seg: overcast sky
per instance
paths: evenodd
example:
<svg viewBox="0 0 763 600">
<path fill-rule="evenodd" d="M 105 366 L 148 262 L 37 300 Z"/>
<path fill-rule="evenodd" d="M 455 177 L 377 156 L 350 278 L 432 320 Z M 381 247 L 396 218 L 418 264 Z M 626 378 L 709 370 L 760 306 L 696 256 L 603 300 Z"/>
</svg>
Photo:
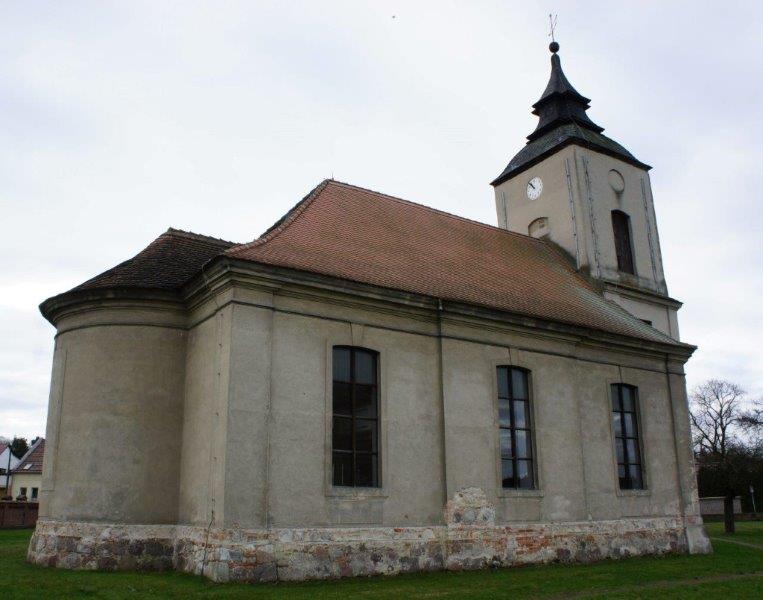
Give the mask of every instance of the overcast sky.
<svg viewBox="0 0 763 600">
<path fill-rule="evenodd" d="M 253 240 L 321 180 L 329 176 L 495 225 L 492 180 L 520 148 L 536 122 L 529 109 L 544 89 L 549 73 L 548 2 L 329 2 L 144 2 L 4 1 L 0 12 L 0 435 L 44 435 L 54 330 L 39 314 L 37 304 L 134 255 L 170 226 L 241 242 Z M 556 2 L 560 54 L 568 79 L 592 101 L 591 117 L 638 158 L 654 166 L 651 175 L 669 292 L 685 303 L 679 314 L 682 339 L 700 347 L 686 368 L 690 387 L 710 377 L 735 380 L 756 396 L 763 395 L 763 245 L 761 241 L 762 83 L 760 41 L 763 24 L 757 2 Z"/>
</svg>

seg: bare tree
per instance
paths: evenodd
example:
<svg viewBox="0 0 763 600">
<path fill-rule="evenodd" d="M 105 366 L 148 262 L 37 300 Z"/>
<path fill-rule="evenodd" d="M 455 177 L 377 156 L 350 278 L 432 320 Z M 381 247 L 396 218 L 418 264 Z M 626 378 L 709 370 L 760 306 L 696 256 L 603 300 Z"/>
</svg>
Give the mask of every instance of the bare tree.
<svg viewBox="0 0 763 600">
<path fill-rule="evenodd" d="M 735 532 L 733 504 L 736 493 L 733 483 L 733 467 L 729 453 L 741 444 L 743 432 L 753 427 L 759 416 L 750 411 L 746 411 L 744 403 L 745 391 L 738 385 L 728 381 L 712 379 L 696 387 L 691 394 L 691 418 L 694 431 L 694 443 L 708 466 L 717 470 L 725 483 L 724 502 L 724 520 L 726 533 Z"/>
</svg>

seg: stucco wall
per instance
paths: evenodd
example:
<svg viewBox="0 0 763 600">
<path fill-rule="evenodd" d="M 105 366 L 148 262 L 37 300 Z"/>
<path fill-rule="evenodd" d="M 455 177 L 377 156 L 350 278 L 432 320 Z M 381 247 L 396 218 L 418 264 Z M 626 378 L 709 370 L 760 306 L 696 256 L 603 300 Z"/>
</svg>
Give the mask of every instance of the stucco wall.
<svg viewBox="0 0 763 600">
<path fill-rule="evenodd" d="M 527 235 L 530 222 L 539 217 L 549 217 L 550 238 L 573 256 L 578 252 L 581 266 L 588 266 L 594 275 L 617 281 L 622 277 L 618 272 L 611 218 L 611 210 L 620 209 L 630 217 L 636 276 L 639 286 L 658 291 L 666 291 L 648 172 L 615 158 L 574 145 L 570 145 L 495 188 L 496 199 L 500 224 L 502 219 L 508 229 Z M 527 181 L 538 175 L 543 181 L 543 192 L 537 200 L 528 200 L 526 193 Z M 608 176 L 611 169 L 617 170 L 624 178 L 624 190 L 618 194 L 610 185 Z M 577 228 L 573 227 L 573 213 Z M 575 232 L 578 238 L 576 251 Z"/>
<path fill-rule="evenodd" d="M 15 498 L 21 494 L 21 487 L 26 488 L 26 493 L 28 500 L 32 501 L 32 488 L 38 488 L 38 493 L 39 495 L 42 485 L 42 475 L 38 473 L 34 474 L 16 473 L 11 477 L 11 495 Z M 5 478 L 4 477 L 0 479 L 5 483 Z"/>
<path fill-rule="evenodd" d="M 392 319 L 376 313 L 310 301 L 269 298 L 267 308 L 235 304 L 230 362 L 233 366 L 229 396 L 224 525 L 260 526 L 265 523 L 278 527 L 365 524 L 392 525 L 427 525 L 440 523 L 443 503 L 458 489 L 469 485 L 484 489 L 496 507 L 499 522 L 553 521 L 682 515 L 680 477 L 674 438 L 673 412 L 663 361 L 608 351 L 582 353 L 573 343 L 511 332 L 483 331 L 444 321 L 442 346 L 443 390 L 439 386 L 440 352 L 436 324 Z M 382 487 L 377 490 L 350 490 L 330 486 L 331 346 L 350 343 L 380 352 L 382 417 L 381 426 Z M 514 364 L 531 370 L 539 490 L 529 491 L 501 490 L 495 379 L 498 364 Z M 618 489 L 611 423 L 609 385 L 620 381 L 639 387 L 647 491 L 623 492 Z M 678 447 L 688 444 L 688 423 L 679 428 Z"/>
<path fill-rule="evenodd" d="M 541 217 L 548 218 L 548 238 L 565 250 L 577 266 L 587 270 L 592 276 L 617 284 L 636 287 L 663 295 L 667 294 L 649 172 L 614 158 L 573 144 L 562 149 L 494 189 L 499 226 L 527 235 L 530 223 Z M 651 321 L 655 328 L 678 340 L 678 330 L 675 312 L 645 299 L 627 298 L 611 292 L 609 297 L 639 318 Z M 621 210 L 630 217 L 631 233 L 635 275 L 618 272 L 611 215 L 612 210 Z M 526 193 L 527 182 L 535 176 L 542 177 L 543 192 L 537 200 L 528 199 Z M 624 190 L 618 194 L 609 183 L 609 172 L 614 169 L 623 176 Z"/>
<path fill-rule="evenodd" d="M 94 313 L 86 313 L 61 320 L 57 339 L 46 436 L 47 440 L 41 499 L 41 516 L 57 519 L 114 520 L 127 523 L 168 523 L 177 520 L 179 470 L 185 360 L 185 330 L 176 326 L 178 315 L 170 312 L 102 308 Z"/>
</svg>

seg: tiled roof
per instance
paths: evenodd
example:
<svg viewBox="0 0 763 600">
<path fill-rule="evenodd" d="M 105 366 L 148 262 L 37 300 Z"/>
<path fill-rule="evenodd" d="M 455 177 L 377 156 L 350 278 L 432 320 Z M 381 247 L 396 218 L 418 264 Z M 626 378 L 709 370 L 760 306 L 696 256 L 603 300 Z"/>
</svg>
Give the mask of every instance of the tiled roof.
<svg viewBox="0 0 763 600">
<path fill-rule="evenodd" d="M 72 291 L 102 288 L 142 288 L 172 290 L 180 287 L 198 272 L 203 264 L 213 257 L 223 252 L 236 244 L 227 241 L 170 228 L 134 257 L 75 287 Z"/>
<path fill-rule="evenodd" d="M 605 298 L 586 279 L 574 270 L 560 251 L 540 240 L 455 216 L 425 206 L 328 179 L 320 185 L 277 224 L 254 242 L 230 248 L 226 253 L 229 257 L 321 274 L 348 280 L 574 325 L 665 343 L 676 343 Z"/>
<path fill-rule="evenodd" d="M 45 449 L 45 439 L 41 438 L 30 448 L 21 460 L 12 473 L 42 473 L 42 468 Z"/>
</svg>

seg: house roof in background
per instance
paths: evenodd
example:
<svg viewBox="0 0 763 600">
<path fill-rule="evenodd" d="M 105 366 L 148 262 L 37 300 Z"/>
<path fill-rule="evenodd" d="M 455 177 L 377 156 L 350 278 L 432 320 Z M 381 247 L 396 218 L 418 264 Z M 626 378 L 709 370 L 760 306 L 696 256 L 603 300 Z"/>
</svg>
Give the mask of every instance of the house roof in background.
<svg viewBox="0 0 763 600">
<path fill-rule="evenodd" d="M 21 459 L 18 465 L 10 472 L 13 474 L 19 473 L 20 474 L 26 473 L 41 474 L 45 449 L 45 438 L 39 438 L 29 449 L 25 455 Z"/>
</svg>

